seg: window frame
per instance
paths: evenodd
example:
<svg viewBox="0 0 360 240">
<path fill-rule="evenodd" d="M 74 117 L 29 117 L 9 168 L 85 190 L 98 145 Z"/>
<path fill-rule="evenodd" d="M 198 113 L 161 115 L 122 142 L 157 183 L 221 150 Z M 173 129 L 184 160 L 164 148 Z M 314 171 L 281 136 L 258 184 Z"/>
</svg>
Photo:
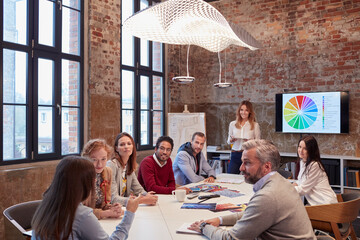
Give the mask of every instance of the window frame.
<svg viewBox="0 0 360 240">
<path fill-rule="evenodd" d="M 25 45 L 5 41 L 3 36 L 4 30 L 3 20 L 4 16 L 4 1 L 0 1 L 0 57 L 3 58 L 4 49 L 16 51 L 22 51 L 27 53 L 27 62 L 26 97 L 26 136 L 25 140 L 26 148 L 25 158 L 3 159 L 3 145 L 4 141 L 3 122 L 2 120 L 0 124 L 0 165 L 7 165 L 36 162 L 41 161 L 57 160 L 67 155 L 79 155 L 84 141 L 84 56 L 84 1 L 80 1 L 79 18 L 79 30 L 78 34 L 79 46 L 79 55 L 62 52 L 62 17 L 64 6 L 59 9 L 58 1 L 49 0 L 55 5 L 54 26 L 55 43 L 54 47 L 39 44 L 38 28 L 39 10 L 39 1 L 35 1 L 27 0 L 27 37 Z M 77 123 L 79 127 L 77 130 L 78 138 L 77 144 L 78 148 L 76 153 L 62 154 L 62 115 L 58 115 L 57 103 L 62 107 L 62 60 L 74 61 L 79 63 L 79 87 L 78 96 L 79 100 L 77 108 L 79 112 Z M 54 93 L 52 98 L 53 112 L 53 124 L 52 128 L 53 134 L 53 152 L 49 153 L 38 153 L 38 125 L 39 121 L 38 110 L 38 90 L 37 86 L 38 82 L 37 66 L 39 57 L 54 60 L 54 81 L 53 85 Z M 3 100 L 3 64 L 0 64 L 0 116 L 3 120 L 3 105 L 17 105 L 13 103 L 9 104 L 4 104 Z M 65 6 L 70 9 L 75 9 L 70 7 Z M 65 107 L 75 107 L 70 105 Z"/>
<path fill-rule="evenodd" d="M 129 71 L 134 73 L 134 90 L 133 97 L 134 95 L 133 120 L 133 137 L 136 144 L 136 150 L 149 150 L 154 148 L 156 142 L 154 141 L 153 122 L 154 112 L 162 112 L 162 118 L 161 135 L 165 135 L 166 131 L 165 104 L 165 43 L 161 45 L 162 49 L 161 53 L 162 57 L 162 72 L 153 70 L 153 42 L 148 40 L 148 60 L 149 66 L 144 66 L 140 64 L 141 60 L 141 42 L 139 38 L 133 36 L 134 50 L 133 48 L 134 58 L 133 66 L 125 65 L 122 62 L 122 48 L 121 46 L 120 69 L 120 73 L 123 70 Z M 142 75 L 148 77 L 149 81 L 148 87 L 149 87 L 148 97 L 149 103 L 148 109 L 149 115 L 147 128 L 148 136 L 148 144 L 141 144 L 141 111 L 142 113 L 140 100 L 141 86 L 140 80 Z M 155 109 L 153 107 L 153 76 L 162 77 L 162 103 L 161 110 Z M 134 5 L 134 12 L 140 11 L 140 4 L 141 0 L 132 0 Z M 122 109 L 122 99 L 121 101 L 120 108 L 121 126 L 121 130 L 123 130 L 122 119 L 122 111 L 127 109 Z M 160 0 L 147 0 L 150 6 L 156 3 L 160 2 Z M 122 98 L 122 83 L 120 89 L 121 100 Z M 121 42 L 122 40 L 122 30 L 121 32 Z M 122 10 L 122 3 L 121 5 L 121 12 Z"/>
</svg>

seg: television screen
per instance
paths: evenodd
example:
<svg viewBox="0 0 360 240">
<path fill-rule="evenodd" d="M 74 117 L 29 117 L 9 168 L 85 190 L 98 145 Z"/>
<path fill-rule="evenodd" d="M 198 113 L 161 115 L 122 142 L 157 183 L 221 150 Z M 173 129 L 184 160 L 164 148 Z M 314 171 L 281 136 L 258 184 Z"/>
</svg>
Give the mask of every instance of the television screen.
<svg viewBox="0 0 360 240">
<path fill-rule="evenodd" d="M 276 94 L 276 132 L 293 133 L 349 133 L 349 92 L 309 92 L 307 93 L 290 93 Z"/>
</svg>

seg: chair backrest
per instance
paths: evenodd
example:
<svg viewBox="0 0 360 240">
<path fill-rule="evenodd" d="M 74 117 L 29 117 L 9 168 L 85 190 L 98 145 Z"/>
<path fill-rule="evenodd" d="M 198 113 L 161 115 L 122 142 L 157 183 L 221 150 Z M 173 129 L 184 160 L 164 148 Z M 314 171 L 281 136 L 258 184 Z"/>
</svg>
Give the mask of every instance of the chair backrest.
<svg viewBox="0 0 360 240">
<path fill-rule="evenodd" d="M 306 206 L 306 209 L 309 216 L 310 220 L 314 220 L 328 222 L 342 223 L 351 222 L 357 218 L 360 207 L 360 197 L 346 202 L 341 202 L 333 204 L 328 204 L 312 206 Z"/>
<path fill-rule="evenodd" d="M 334 233 L 336 239 L 346 239 L 350 235 L 352 239 L 356 239 L 356 235 L 352 223 L 357 217 L 360 209 L 360 194 L 356 193 L 354 194 L 348 194 L 338 195 L 338 203 L 312 206 L 306 206 L 307 212 L 312 224 L 313 228 L 325 231 Z M 339 224 L 346 227 L 340 231 Z"/>
<path fill-rule="evenodd" d="M 38 200 L 34 201 L 26 202 L 14 205 L 4 210 L 3 214 L 5 217 L 7 219 L 22 233 L 31 228 L 31 224 L 32 218 L 37 208 L 40 204 L 42 200 Z"/>
<path fill-rule="evenodd" d="M 284 170 L 285 169 L 279 169 L 277 170 L 279 174 L 283 176 L 284 178 L 288 179 L 292 179 L 292 172 Z"/>
</svg>

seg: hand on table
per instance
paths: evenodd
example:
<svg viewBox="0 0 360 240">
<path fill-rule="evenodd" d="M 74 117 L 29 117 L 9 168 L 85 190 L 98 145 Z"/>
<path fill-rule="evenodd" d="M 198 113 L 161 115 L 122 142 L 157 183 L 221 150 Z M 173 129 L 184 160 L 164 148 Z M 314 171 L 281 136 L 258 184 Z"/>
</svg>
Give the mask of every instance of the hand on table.
<svg viewBox="0 0 360 240">
<path fill-rule="evenodd" d="M 122 205 L 120 203 L 116 203 L 113 205 L 109 204 L 104 207 L 103 210 L 100 214 L 101 218 L 118 218 L 123 214 Z"/>
<path fill-rule="evenodd" d="M 215 178 L 211 176 L 207 178 L 204 180 L 204 182 L 213 183 L 215 182 Z"/>
<path fill-rule="evenodd" d="M 190 227 L 188 227 L 189 230 L 193 230 L 197 232 L 201 233 L 200 226 L 203 221 L 204 223 L 204 220 L 200 220 L 202 221 L 197 221 L 191 224 Z"/>
<path fill-rule="evenodd" d="M 220 220 L 217 216 L 216 218 L 214 218 L 206 220 L 206 222 L 213 226 L 217 227 L 220 226 Z"/>
<path fill-rule="evenodd" d="M 295 182 L 293 182 L 292 184 L 293 186 L 297 186 L 299 185 Z"/>
<path fill-rule="evenodd" d="M 156 205 L 156 204 L 158 200 L 158 196 L 154 195 L 156 193 L 152 191 L 148 192 L 147 195 L 141 197 L 143 198 L 140 198 L 140 203 L 151 205 Z"/>
</svg>

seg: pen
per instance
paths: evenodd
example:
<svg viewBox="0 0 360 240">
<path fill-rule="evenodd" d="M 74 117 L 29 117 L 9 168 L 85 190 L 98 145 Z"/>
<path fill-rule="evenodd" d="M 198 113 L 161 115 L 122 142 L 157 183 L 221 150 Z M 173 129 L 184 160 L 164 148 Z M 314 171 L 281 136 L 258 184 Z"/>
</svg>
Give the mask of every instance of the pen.
<svg viewBox="0 0 360 240">
<path fill-rule="evenodd" d="M 205 201 L 211 199 L 209 198 L 205 198 L 205 199 L 198 202 L 199 203 L 201 203 Z"/>
</svg>

